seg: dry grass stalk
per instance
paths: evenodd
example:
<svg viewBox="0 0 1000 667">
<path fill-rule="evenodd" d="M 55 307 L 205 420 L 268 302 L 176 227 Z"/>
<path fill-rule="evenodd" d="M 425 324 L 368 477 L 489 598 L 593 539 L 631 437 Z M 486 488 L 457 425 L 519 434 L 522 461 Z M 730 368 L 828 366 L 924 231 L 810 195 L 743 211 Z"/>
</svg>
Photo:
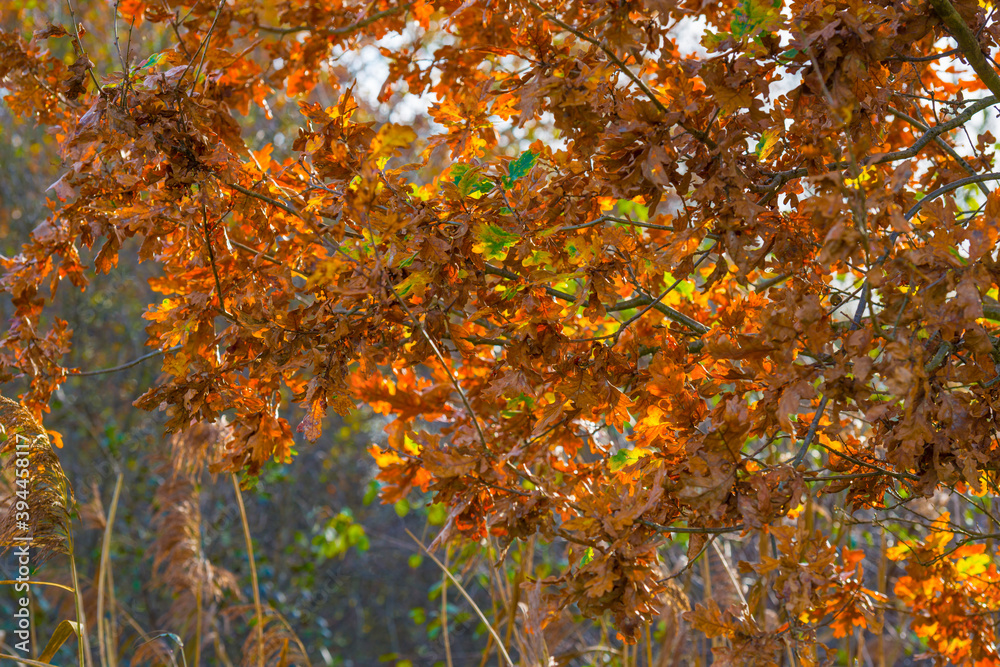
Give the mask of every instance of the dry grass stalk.
<svg viewBox="0 0 1000 667">
<path fill-rule="evenodd" d="M 259 611 L 255 605 L 249 604 L 231 607 L 222 612 L 224 616 L 233 617 L 238 616 L 253 622 L 255 627 L 243 643 L 243 667 L 258 667 L 262 658 L 265 667 L 306 667 L 311 665 L 305 647 L 282 615 L 272 607 L 266 606 Z M 259 622 L 258 612 L 263 615 L 263 624 Z"/>
<path fill-rule="evenodd" d="M 178 667 L 179 663 L 175 656 L 175 652 L 168 643 L 163 636 L 157 636 L 142 642 L 134 651 L 132 660 L 136 664 L 147 665 L 151 667 Z M 178 646 L 183 649 L 183 644 L 178 642 Z M 179 651 L 183 657 L 183 651 Z"/>
<path fill-rule="evenodd" d="M 90 665 L 91 659 L 83 606 L 73 551 L 70 510 L 74 503 L 71 487 L 46 432 L 29 411 L 17 402 L 0 396 L 0 453 L 7 456 L 0 478 L 0 554 L 5 553 L 16 544 L 25 544 L 15 539 L 30 536 L 29 544 L 33 554 L 32 565 L 36 568 L 55 554 L 68 555 L 75 600 L 75 611 L 81 630 L 78 635 L 78 660 L 80 666 Z M 26 485 L 19 485 L 18 468 L 29 471 Z M 23 500 L 27 505 L 27 521 L 18 521 L 18 515 L 26 510 L 18 504 Z M 26 459 L 27 465 L 18 465 Z"/>
<path fill-rule="evenodd" d="M 111 503 L 110 513 L 105 522 L 101 553 L 99 564 L 96 619 L 98 638 L 98 647 L 102 666 L 111 667 L 116 667 L 117 663 L 116 655 L 117 639 L 113 623 L 106 622 L 104 616 L 105 590 L 111 604 L 111 620 L 115 617 L 114 607 L 115 601 L 113 583 L 110 566 L 110 550 L 112 533 L 123 481 L 123 474 L 119 472 L 117 476 L 116 482 Z"/>
<path fill-rule="evenodd" d="M 70 550 L 70 509 L 74 503 L 71 488 L 45 431 L 23 406 L 0 395 L 0 454 L 6 456 L 0 483 L 0 555 L 18 543 L 15 539 L 27 533 L 18 527 L 17 510 L 18 490 L 27 491 L 21 495 L 28 505 L 28 532 L 31 536 L 30 544 L 33 552 L 33 563 L 36 567 L 55 554 L 68 554 Z M 19 443 L 27 454 L 29 476 L 26 490 L 17 486 L 15 477 L 19 456 L 15 456 Z"/>
<path fill-rule="evenodd" d="M 174 476 L 183 476 L 196 481 L 200 480 L 203 472 L 221 459 L 226 445 L 233 437 L 233 427 L 223 419 L 213 424 L 198 423 L 172 435 L 169 441 L 170 451 L 169 460 Z"/>
<path fill-rule="evenodd" d="M 191 479 L 184 477 L 166 477 L 155 493 L 155 501 L 158 508 L 152 520 L 158 536 L 152 546 L 154 581 L 165 586 L 174 594 L 175 599 L 167 615 L 172 627 L 195 623 L 198 627 L 196 634 L 200 635 L 201 611 L 204 605 L 220 602 L 226 591 L 238 592 L 237 580 L 232 573 L 211 563 L 204 554 L 201 538 L 200 490 Z"/>
<path fill-rule="evenodd" d="M 201 487 L 200 482 L 206 469 L 217 458 L 220 446 L 229 436 L 229 427 L 223 422 L 219 424 L 197 424 L 172 436 L 157 473 L 164 476 L 154 495 L 155 510 L 152 522 L 158 536 L 152 546 L 154 582 L 167 588 L 174 595 L 174 600 L 164 619 L 165 624 L 182 632 L 193 642 L 188 650 L 195 666 L 199 664 L 203 637 L 211 634 L 216 625 L 218 608 L 226 592 L 239 593 L 237 578 L 229 570 L 213 565 L 205 555 L 202 542 Z M 160 639 L 145 643 L 138 654 L 151 662 L 167 657 L 173 660 L 173 649 Z"/>
</svg>

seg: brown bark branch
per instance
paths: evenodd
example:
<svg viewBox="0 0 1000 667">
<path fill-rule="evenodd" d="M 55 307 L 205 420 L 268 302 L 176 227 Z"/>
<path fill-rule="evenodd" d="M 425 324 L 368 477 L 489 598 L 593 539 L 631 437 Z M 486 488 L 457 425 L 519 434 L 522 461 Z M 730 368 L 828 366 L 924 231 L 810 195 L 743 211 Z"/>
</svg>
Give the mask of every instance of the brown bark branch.
<svg viewBox="0 0 1000 667">
<path fill-rule="evenodd" d="M 935 143 L 959 164 L 968 174 L 973 175 L 977 173 L 968 161 L 938 135 L 934 137 Z M 928 127 L 918 120 L 896 109 L 890 108 L 889 112 L 924 132 L 928 131 Z M 979 183 L 979 188 L 985 195 L 989 195 L 990 191 L 983 183 Z"/>
<path fill-rule="evenodd" d="M 985 181 L 1000 180 L 1000 173 L 996 172 L 985 173 L 964 178 L 942 186 L 928 194 L 907 211 L 903 218 L 907 221 L 914 217 L 924 205 L 942 195 L 964 186 L 979 183 Z"/>
<path fill-rule="evenodd" d="M 608 311 L 612 312 L 650 305 L 668 318 L 696 333 L 703 335 L 710 331 L 709 327 L 678 311 L 647 296 L 643 295 L 606 307 Z M 508 270 L 487 264 L 484 269 L 485 273 L 502 277 L 513 280 L 519 280 L 523 278 Z M 546 286 L 546 293 L 554 297 L 571 303 L 576 301 L 576 297 L 568 293 Z"/>
<path fill-rule="evenodd" d="M 949 0 L 929 0 L 929 4 L 933 7 L 949 32 L 956 40 L 960 49 L 976 73 L 995 96 L 1000 97 L 1000 77 L 984 56 L 978 39 Z"/>
<path fill-rule="evenodd" d="M 862 162 L 862 166 L 869 166 L 891 162 L 914 157 L 930 142 L 940 135 L 963 125 L 967 122 L 976 114 L 1000 101 L 1000 96 L 992 95 L 975 102 L 963 112 L 949 121 L 933 126 L 908 148 L 878 156 L 874 156 Z M 787 181 L 809 175 L 808 169 L 802 167 L 781 172 L 772 173 L 769 183 L 764 187 L 771 187 L 771 183 L 782 185 Z M 823 167 L 828 171 L 835 171 L 847 168 L 851 165 L 846 162 L 836 162 Z"/>
<path fill-rule="evenodd" d="M 80 377 L 93 376 L 118 372 L 135 366 L 145 361 L 167 353 L 179 350 L 183 346 L 177 345 L 164 350 L 157 350 L 141 356 L 131 361 L 112 367 L 90 371 L 80 371 L 68 374 L 73 377 Z"/>
</svg>

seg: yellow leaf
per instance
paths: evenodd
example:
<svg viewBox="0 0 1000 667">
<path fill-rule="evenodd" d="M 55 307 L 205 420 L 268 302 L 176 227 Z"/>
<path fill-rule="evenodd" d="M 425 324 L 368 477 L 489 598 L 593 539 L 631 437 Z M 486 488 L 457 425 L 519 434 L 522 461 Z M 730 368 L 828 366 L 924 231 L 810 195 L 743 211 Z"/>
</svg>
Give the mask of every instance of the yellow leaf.
<svg viewBox="0 0 1000 667">
<path fill-rule="evenodd" d="M 388 157 L 398 152 L 398 150 L 412 145 L 418 137 L 411 127 L 390 123 L 382 126 L 371 145 L 372 155 L 376 157 Z"/>
</svg>

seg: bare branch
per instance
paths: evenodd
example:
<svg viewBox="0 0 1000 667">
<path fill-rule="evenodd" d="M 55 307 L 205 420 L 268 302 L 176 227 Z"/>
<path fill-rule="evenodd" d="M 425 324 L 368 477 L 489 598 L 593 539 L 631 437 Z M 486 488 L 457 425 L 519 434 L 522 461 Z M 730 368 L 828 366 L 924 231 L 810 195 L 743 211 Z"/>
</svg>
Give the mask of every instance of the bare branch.
<svg viewBox="0 0 1000 667">
<path fill-rule="evenodd" d="M 87 68 L 88 73 L 95 86 L 98 93 L 102 92 L 103 89 L 93 72 L 93 63 L 89 59 L 82 42 L 79 30 L 79 24 L 76 19 L 74 6 L 71 0 L 67 0 L 67 4 L 73 24 L 76 40 L 76 44 L 80 52 L 80 56 L 88 62 L 91 66 Z"/>
<path fill-rule="evenodd" d="M 802 463 L 809 448 L 815 436 L 821 418 L 826 408 L 828 401 L 828 396 L 824 395 L 821 400 L 808 431 L 805 439 L 798 453 L 792 461 L 792 466 L 796 467 Z"/>
<path fill-rule="evenodd" d="M 929 2 L 957 42 L 960 49 L 978 76 L 994 95 L 1000 97 L 1000 77 L 984 56 L 978 39 L 956 10 L 949 0 L 929 0 Z"/>
<path fill-rule="evenodd" d="M 909 220 L 915 216 L 924 205 L 942 195 L 964 186 L 979 183 L 986 181 L 1000 180 L 1000 173 L 994 172 L 966 177 L 940 187 L 927 195 L 911 207 L 904 216 L 905 220 Z"/>
<path fill-rule="evenodd" d="M 79 377 L 94 376 L 118 372 L 135 366 L 149 359 L 181 349 L 182 345 L 177 345 L 170 348 L 162 350 L 157 350 L 141 356 L 131 361 L 113 367 L 89 371 L 83 371 L 71 372 L 70 375 L 74 377 Z"/>
<path fill-rule="evenodd" d="M 658 302 L 654 303 L 655 299 L 643 295 L 606 307 L 608 311 L 613 312 L 653 304 L 653 308 L 660 312 L 670 319 L 701 335 L 711 331 L 709 327 L 670 307 Z M 522 280 L 521 276 L 505 269 L 486 264 L 485 273 L 502 277 L 513 280 Z M 545 285 L 546 293 L 556 298 L 570 302 L 575 302 L 577 297 Z"/>
<path fill-rule="evenodd" d="M 934 137 L 934 141 L 951 157 L 962 166 L 965 171 L 971 175 L 975 175 L 976 171 L 968 162 L 968 161 L 938 135 Z M 889 112 L 922 131 L 926 132 L 929 128 L 918 120 L 894 108 L 889 108 Z M 981 191 L 988 196 L 991 192 L 982 182 L 979 185 Z"/>
<path fill-rule="evenodd" d="M 872 157 L 862 162 L 863 166 L 869 166 L 887 163 L 909 158 L 916 156 L 924 147 L 936 137 L 944 133 L 962 126 L 976 114 L 1000 101 L 1000 97 L 991 95 L 972 104 L 960 114 L 949 121 L 933 126 L 913 143 L 909 148 Z M 770 187 L 772 183 L 779 186 L 791 179 L 807 176 L 810 172 L 805 168 L 797 168 L 771 174 L 771 179 L 766 187 Z M 845 169 L 851 165 L 847 162 L 830 163 L 823 168 L 829 171 L 834 171 Z"/>
</svg>

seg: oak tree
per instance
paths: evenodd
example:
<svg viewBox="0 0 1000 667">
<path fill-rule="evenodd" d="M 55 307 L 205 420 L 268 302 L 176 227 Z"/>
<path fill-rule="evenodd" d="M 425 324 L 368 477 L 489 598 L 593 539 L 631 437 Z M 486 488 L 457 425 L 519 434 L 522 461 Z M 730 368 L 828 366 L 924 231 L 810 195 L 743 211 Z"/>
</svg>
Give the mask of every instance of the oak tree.
<svg viewBox="0 0 1000 667">
<path fill-rule="evenodd" d="M 387 417 L 385 442 L 371 447 L 385 503 L 422 491 L 449 510 L 435 545 L 471 539 L 506 545 L 533 537 L 566 548 L 563 569 L 535 582 L 541 626 L 570 606 L 588 617 L 611 613 L 621 638 L 632 642 L 677 591 L 676 579 L 726 537 L 757 543 L 757 558 L 728 569 L 741 600 L 722 606 L 706 595 L 685 618 L 712 641 L 720 664 L 816 664 L 824 654 L 817 629 L 830 625 L 836 638 L 877 629 L 887 611 L 904 613 L 939 664 L 1000 664 L 993 616 L 1000 608 L 993 495 L 998 483 L 1000 196 L 992 187 L 996 140 L 988 130 L 1000 93 L 994 62 L 1000 30 L 994 4 L 967 0 L 724 0 L 492 0 L 488 1 L 120 0 L 112 11 L 73 7 L 61 23 L 8 0 L 0 5 L 19 20 L 0 33 L 0 80 L 9 109 L 45 127 L 59 147 L 64 175 L 49 188 L 49 210 L 14 257 L 2 257 L 2 288 L 17 310 L 1 337 L 0 380 L 26 379 L 22 402 L 40 418 L 56 390 L 79 370 L 61 362 L 74 342 L 66 322 L 46 315 L 61 289 L 84 289 L 126 251 L 158 266 L 145 331 L 163 374 L 134 401 L 137 408 L 165 411 L 171 431 L 228 417 L 234 427 L 215 471 L 256 474 L 271 461 L 292 461 L 296 438 L 320 439 L 325 415 L 365 406 Z M 879 528 L 897 576 L 891 603 L 884 568 L 832 534 L 865 522 Z M 289 150 L 246 132 L 244 119 L 289 114 L 298 124 Z M 364 52 L 386 64 L 381 80 L 357 80 L 350 67 Z M 292 403 L 306 416 L 289 423 Z"/>
</svg>

